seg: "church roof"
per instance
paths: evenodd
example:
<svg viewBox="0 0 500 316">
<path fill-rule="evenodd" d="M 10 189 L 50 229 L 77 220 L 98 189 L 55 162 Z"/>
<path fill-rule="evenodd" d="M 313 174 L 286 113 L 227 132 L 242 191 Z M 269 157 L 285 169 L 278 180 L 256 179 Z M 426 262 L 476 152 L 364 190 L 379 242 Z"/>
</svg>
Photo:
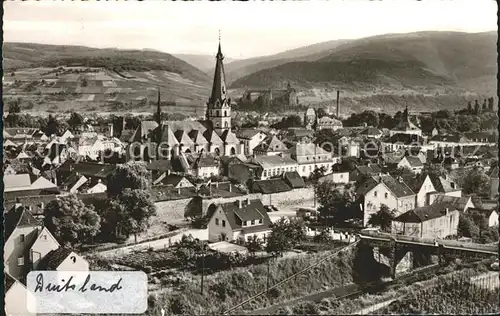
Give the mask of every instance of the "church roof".
<svg viewBox="0 0 500 316">
<path fill-rule="evenodd" d="M 221 51 L 221 45 L 219 41 L 218 51 L 216 57 L 216 62 L 214 74 L 213 84 L 212 91 L 208 104 L 213 106 L 219 104 L 219 107 L 222 107 L 224 105 L 229 106 L 228 101 L 227 103 L 228 98 L 227 91 L 223 61 L 224 57 Z"/>
<path fill-rule="evenodd" d="M 212 144 L 224 144 L 224 143 L 214 130 L 207 130 L 203 135 L 207 141 L 211 143 Z"/>
<path fill-rule="evenodd" d="M 185 146 L 195 145 L 194 144 L 194 143 L 185 131 L 181 130 L 177 130 L 175 133 L 175 135 L 179 143 L 184 145 Z"/>
<path fill-rule="evenodd" d="M 221 139 L 227 144 L 234 144 L 234 143 L 238 144 L 239 142 L 239 141 L 235 134 L 230 130 L 224 130 L 224 131 L 221 136 Z"/>
<path fill-rule="evenodd" d="M 201 131 L 197 130 L 192 130 L 189 134 L 194 143 L 198 145 L 207 144 L 208 142 L 204 136 L 203 135 Z"/>
<path fill-rule="evenodd" d="M 179 143 L 176 138 L 172 130 L 169 125 L 163 125 L 163 124 L 160 126 L 161 130 L 161 143 L 165 143 L 172 147 L 176 145 L 179 145 Z"/>
</svg>

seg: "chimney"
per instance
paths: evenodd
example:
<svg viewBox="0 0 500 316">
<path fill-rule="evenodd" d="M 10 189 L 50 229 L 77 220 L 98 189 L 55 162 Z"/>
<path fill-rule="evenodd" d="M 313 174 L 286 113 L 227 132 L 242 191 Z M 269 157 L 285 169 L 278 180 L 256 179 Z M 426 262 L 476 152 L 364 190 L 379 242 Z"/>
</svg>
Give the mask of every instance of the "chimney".
<svg viewBox="0 0 500 316">
<path fill-rule="evenodd" d="M 113 138 L 114 134 L 114 130 L 113 123 L 110 123 L 108 124 L 109 138 Z"/>
<path fill-rule="evenodd" d="M 337 112 L 337 118 L 339 118 L 340 114 L 340 107 L 339 100 L 340 92 L 341 91 L 337 90 L 337 110 L 336 108 Z"/>
<path fill-rule="evenodd" d="M 238 207 L 241 209 L 243 206 L 243 202 L 242 204 L 243 201 L 242 200 L 238 200 Z"/>
<path fill-rule="evenodd" d="M 250 198 L 247 197 L 246 200 L 246 204 L 247 206 L 250 205 Z"/>
<path fill-rule="evenodd" d="M 178 195 L 182 194 L 181 193 L 181 188 L 179 187 L 177 191 Z"/>
<path fill-rule="evenodd" d="M 229 183 L 229 192 L 232 192 L 232 185 L 233 184 Z"/>
<path fill-rule="evenodd" d="M 449 208 L 447 208 L 449 207 L 445 208 L 445 215 L 448 216 L 449 214 Z"/>
</svg>

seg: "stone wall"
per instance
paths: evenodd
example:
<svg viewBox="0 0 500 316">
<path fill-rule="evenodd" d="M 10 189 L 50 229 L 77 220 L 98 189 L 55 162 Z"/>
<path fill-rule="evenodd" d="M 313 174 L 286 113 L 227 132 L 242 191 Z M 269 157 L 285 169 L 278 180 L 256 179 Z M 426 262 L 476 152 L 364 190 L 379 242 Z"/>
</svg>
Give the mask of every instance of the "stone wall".
<svg viewBox="0 0 500 316">
<path fill-rule="evenodd" d="M 314 199 L 314 191 L 312 187 L 307 188 L 295 189 L 290 191 L 272 194 L 262 194 L 261 198 L 263 205 L 273 205 L 279 208 L 281 206 L 286 206 L 299 204 L 303 204 L 308 202 L 312 202 Z"/>
</svg>

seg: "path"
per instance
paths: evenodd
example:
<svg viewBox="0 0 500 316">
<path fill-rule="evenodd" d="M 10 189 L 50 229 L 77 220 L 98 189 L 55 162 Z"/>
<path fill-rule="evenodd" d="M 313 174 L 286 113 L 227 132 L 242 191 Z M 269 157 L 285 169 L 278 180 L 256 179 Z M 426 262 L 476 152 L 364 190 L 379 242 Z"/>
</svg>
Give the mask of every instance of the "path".
<svg viewBox="0 0 500 316">
<path fill-rule="evenodd" d="M 142 251 L 151 248 L 154 250 L 163 249 L 169 247 L 169 239 L 172 244 L 178 241 L 180 241 L 183 235 L 191 235 L 195 238 L 202 240 L 208 240 L 208 229 L 189 229 L 171 237 L 143 243 L 105 251 L 99 252 L 99 256 L 109 257 L 126 255 L 135 251 Z"/>
</svg>

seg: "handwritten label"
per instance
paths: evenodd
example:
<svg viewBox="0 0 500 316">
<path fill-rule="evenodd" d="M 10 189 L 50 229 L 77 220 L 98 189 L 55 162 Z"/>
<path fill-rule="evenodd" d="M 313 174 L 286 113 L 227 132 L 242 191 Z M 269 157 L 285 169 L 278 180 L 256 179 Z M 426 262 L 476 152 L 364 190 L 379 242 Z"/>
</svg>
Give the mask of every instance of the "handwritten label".
<svg viewBox="0 0 500 316">
<path fill-rule="evenodd" d="M 141 271 L 31 271 L 27 277 L 27 291 L 31 294 L 27 296 L 28 310 L 33 313 L 66 313 L 73 314 L 88 313 L 111 314 L 141 314 L 147 310 L 147 275 Z"/>
</svg>

